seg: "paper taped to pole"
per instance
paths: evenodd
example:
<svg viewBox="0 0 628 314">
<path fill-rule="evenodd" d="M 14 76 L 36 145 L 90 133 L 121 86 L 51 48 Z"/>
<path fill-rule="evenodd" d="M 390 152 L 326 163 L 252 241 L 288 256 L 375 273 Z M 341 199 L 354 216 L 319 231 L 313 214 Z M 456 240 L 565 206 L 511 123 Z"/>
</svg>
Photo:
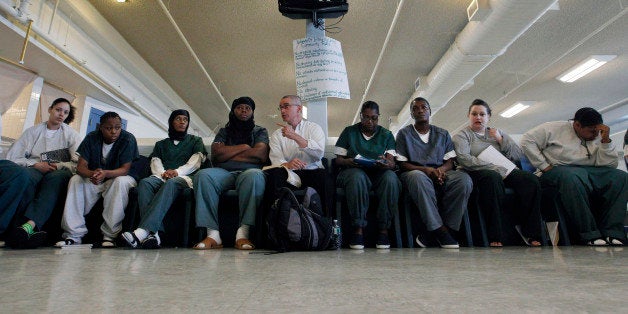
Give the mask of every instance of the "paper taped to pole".
<svg viewBox="0 0 628 314">
<path fill-rule="evenodd" d="M 293 41 L 293 46 L 295 66 L 295 74 L 297 89 L 297 94 L 304 102 L 327 97 L 333 97 L 345 99 L 350 99 L 350 95 L 346 68 L 340 42 L 331 38 L 325 37 L 307 37 L 309 38 L 298 39 Z"/>
</svg>

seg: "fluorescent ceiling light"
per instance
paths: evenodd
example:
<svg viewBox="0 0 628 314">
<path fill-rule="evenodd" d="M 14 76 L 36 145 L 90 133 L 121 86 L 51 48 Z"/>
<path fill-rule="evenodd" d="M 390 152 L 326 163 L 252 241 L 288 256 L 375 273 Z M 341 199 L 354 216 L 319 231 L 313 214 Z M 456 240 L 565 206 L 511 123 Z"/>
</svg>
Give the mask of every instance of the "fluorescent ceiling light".
<svg viewBox="0 0 628 314">
<path fill-rule="evenodd" d="M 489 4 L 489 0 L 472 0 L 467 9 L 468 21 L 483 21 L 488 15 L 492 11 Z"/>
<path fill-rule="evenodd" d="M 499 115 L 505 118 L 510 118 L 521 112 L 529 107 L 534 104 L 534 101 L 519 101 L 509 108 L 501 113 Z"/>
<path fill-rule="evenodd" d="M 566 83 L 570 83 L 575 81 L 598 68 L 610 61 L 616 57 L 616 55 L 593 55 L 571 68 L 566 72 L 560 75 L 557 79 Z"/>
</svg>

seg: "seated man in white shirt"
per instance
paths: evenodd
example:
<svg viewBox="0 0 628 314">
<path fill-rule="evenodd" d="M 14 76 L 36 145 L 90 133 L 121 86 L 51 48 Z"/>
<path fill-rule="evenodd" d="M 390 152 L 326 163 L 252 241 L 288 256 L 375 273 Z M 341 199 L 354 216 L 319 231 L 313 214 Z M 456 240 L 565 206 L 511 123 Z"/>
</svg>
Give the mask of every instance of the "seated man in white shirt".
<svg viewBox="0 0 628 314">
<path fill-rule="evenodd" d="M 320 158 L 323 158 L 326 138 L 322 129 L 318 124 L 302 119 L 302 100 L 296 95 L 288 95 L 281 98 L 278 109 L 285 124 L 276 124 L 282 128 L 275 130 L 270 139 L 270 149 L 269 158 L 273 166 L 283 166 L 267 170 L 267 182 L 265 202 L 268 206 L 277 196 L 276 192 L 279 188 L 287 186 L 293 188 L 299 188 L 312 187 L 320 194 L 325 212 L 327 212 L 326 184 L 327 176 Z M 295 186 L 287 183 L 288 171 L 295 173 L 300 178 L 300 186 Z"/>
</svg>

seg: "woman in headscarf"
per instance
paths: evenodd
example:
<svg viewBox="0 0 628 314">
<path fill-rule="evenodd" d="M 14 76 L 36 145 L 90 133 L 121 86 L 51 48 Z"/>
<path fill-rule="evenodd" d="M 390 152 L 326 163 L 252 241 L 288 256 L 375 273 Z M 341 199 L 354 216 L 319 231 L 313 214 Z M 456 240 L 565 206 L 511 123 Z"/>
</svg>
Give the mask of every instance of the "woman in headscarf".
<svg viewBox="0 0 628 314">
<path fill-rule="evenodd" d="M 206 153 L 201 137 L 187 134 L 189 123 L 189 115 L 188 111 L 180 109 L 172 112 L 169 118 L 168 138 L 157 142 L 151 156 L 151 167 L 152 175 L 140 181 L 138 188 L 138 198 L 141 220 L 139 227 L 132 232 L 124 232 L 123 237 L 132 248 L 159 248 L 161 243 L 158 232 L 163 230 L 163 219 L 174 201 L 182 190 L 193 187 L 192 180 L 192 175 L 198 170 L 205 159 Z"/>
</svg>

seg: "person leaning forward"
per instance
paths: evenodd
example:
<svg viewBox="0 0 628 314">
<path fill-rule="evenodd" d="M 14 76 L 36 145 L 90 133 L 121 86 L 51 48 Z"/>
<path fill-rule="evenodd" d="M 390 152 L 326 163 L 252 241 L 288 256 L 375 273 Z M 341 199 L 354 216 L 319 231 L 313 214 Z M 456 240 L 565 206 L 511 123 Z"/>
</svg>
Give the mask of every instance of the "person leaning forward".
<svg viewBox="0 0 628 314">
<path fill-rule="evenodd" d="M 621 246 L 627 244 L 623 224 L 626 213 L 626 206 L 628 199 L 628 174 L 616 168 L 619 160 L 614 145 L 609 137 L 610 129 L 603 122 L 601 114 L 592 108 L 586 107 L 578 110 L 571 121 L 560 121 L 548 122 L 534 128 L 523 135 L 521 143 L 524 152 L 532 165 L 541 171 L 540 182 L 544 193 L 556 193 L 556 204 L 566 212 L 569 223 L 578 233 L 583 243 L 594 246 L 614 245 Z"/>
</svg>

